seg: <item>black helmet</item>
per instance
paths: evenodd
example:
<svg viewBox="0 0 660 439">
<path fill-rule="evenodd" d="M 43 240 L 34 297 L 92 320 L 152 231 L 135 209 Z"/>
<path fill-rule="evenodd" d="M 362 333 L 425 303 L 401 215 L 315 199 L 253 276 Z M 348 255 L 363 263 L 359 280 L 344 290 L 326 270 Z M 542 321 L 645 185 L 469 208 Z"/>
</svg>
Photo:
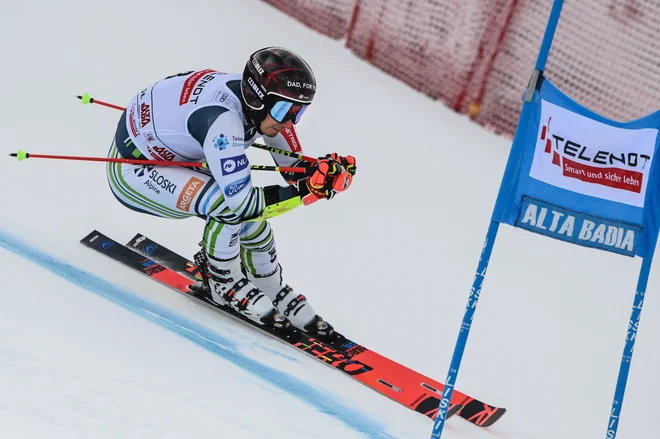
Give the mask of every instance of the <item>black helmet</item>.
<svg viewBox="0 0 660 439">
<path fill-rule="evenodd" d="M 241 90 L 247 116 L 257 123 L 263 121 L 269 113 L 278 123 L 290 120 L 297 123 L 308 105 L 312 103 L 316 89 L 316 82 L 313 72 L 310 67 L 301 57 L 289 50 L 279 47 L 268 47 L 257 51 L 251 55 L 245 67 L 241 83 Z"/>
</svg>

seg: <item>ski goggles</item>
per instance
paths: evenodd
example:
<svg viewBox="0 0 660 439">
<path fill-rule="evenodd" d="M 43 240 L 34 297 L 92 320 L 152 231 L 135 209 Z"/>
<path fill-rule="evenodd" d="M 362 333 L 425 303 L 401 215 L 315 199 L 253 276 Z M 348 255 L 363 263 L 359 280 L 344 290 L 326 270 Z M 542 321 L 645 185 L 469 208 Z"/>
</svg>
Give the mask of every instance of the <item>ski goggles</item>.
<svg viewBox="0 0 660 439">
<path fill-rule="evenodd" d="M 269 113 L 273 119 L 279 123 L 283 123 L 290 120 L 295 124 L 298 123 L 309 105 L 304 105 L 299 103 L 295 103 L 287 101 L 279 100 L 272 106 Z"/>
</svg>

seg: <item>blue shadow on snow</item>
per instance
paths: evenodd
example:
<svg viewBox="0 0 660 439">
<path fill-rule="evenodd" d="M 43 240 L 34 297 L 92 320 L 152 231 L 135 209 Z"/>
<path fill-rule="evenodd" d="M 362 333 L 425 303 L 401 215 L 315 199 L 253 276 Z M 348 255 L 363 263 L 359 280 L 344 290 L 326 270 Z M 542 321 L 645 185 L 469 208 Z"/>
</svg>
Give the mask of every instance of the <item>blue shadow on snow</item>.
<svg viewBox="0 0 660 439">
<path fill-rule="evenodd" d="M 314 407 L 321 412 L 336 418 L 352 429 L 368 437 L 379 439 L 396 439 L 384 431 L 381 426 L 376 422 L 363 415 L 358 414 L 356 410 L 339 403 L 333 397 L 290 375 L 272 368 L 240 354 L 239 350 L 234 342 L 202 326 L 175 314 L 155 304 L 148 302 L 132 293 L 124 291 L 120 287 L 47 254 L 0 230 L 0 246 L 44 268 L 97 295 L 107 299 L 128 310 L 184 337 L 243 369 L 270 383 L 280 389 Z"/>
</svg>

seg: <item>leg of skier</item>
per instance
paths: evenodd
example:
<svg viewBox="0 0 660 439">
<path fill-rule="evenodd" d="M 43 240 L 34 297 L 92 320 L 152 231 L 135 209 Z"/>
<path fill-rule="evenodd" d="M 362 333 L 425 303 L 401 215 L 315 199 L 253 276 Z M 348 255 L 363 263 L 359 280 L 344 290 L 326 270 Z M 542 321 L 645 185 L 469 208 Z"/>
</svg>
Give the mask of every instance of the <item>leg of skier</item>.
<svg viewBox="0 0 660 439">
<path fill-rule="evenodd" d="M 307 299 L 304 295 L 296 293 L 290 286 L 283 283 L 282 270 L 277 257 L 276 245 L 273 232 L 270 225 L 266 220 L 257 222 L 247 222 L 242 225 L 240 236 L 241 257 L 249 280 L 268 296 L 279 312 L 285 315 L 293 325 L 328 342 L 342 341 L 343 337 L 334 331 L 332 326 L 317 315 Z"/>
<path fill-rule="evenodd" d="M 205 284 L 195 286 L 195 292 L 220 305 L 227 305 L 257 323 L 269 325 L 289 331 L 291 323 L 277 313 L 270 299 L 249 282 L 241 270 L 238 245 L 241 223 L 222 222 L 216 219 L 222 209 L 222 192 L 210 174 L 183 167 L 171 167 L 152 165 L 135 165 L 123 163 L 109 163 L 107 169 L 108 182 L 114 195 L 121 204 L 135 211 L 164 218 L 183 219 L 195 216 L 207 218 L 202 250 L 196 257 L 199 266 L 206 274 Z M 117 132 L 109 153 L 109 158 L 136 157 L 135 148 L 127 131 L 124 112 L 119 122 Z"/>
<path fill-rule="evenodd" d="M 270 299 L 245 277 L 242 271 L 239 255 L 239 242 L 240 224 L 227 224 L 210 217 L 208 217 L 201 250 L 195 257 L 195 261 L 205 276 L 209 297 L 212 301 L 221 305 L 227 305 L 254 321 L 263 324 L 270 324 L 275 323 L 276 311 Z M 205 292 L 199 284 L 195 288 L 197 292 Z"/>
</svg>

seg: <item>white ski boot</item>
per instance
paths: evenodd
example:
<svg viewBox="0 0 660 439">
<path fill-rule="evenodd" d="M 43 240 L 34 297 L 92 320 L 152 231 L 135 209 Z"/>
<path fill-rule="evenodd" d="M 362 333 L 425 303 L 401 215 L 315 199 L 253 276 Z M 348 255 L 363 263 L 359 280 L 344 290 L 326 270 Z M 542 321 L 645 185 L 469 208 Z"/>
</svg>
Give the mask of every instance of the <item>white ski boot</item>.
<svg viewBox="0 0 660 439">
<path fill-rule="evenodd" d="M 199 281 L 190 288 L 194 293 L 221 306 L 228 306 L 242 315 L 255 322 L 262 325 L 271 323 L 277 312 L 269 298 L 249 281 L 241 271 L 241 265 L 238 256 L 229 260 L 221 260 L 210 257 L 202 250 L 195 255 L 195 261 L 205 280 Z"/>
<path fill-rule="evenodd" d="M 282 283 L 281 267 L 279 264 L 275 271 L 266 275 L 255 275 L 249 272 L 247 274 L 248 279 L 261 291 L 267 296 L 280 313 L 287 317 L 292 324 L 296 327 L 323 341 L 329 342 L 333 344 L 343 344 L 345 337 L 335 331 L 332 325 L 325 321 L 317 314 L 309 303 L 304 295 L 295 293 L 291 287 Z"/>
</svg>

